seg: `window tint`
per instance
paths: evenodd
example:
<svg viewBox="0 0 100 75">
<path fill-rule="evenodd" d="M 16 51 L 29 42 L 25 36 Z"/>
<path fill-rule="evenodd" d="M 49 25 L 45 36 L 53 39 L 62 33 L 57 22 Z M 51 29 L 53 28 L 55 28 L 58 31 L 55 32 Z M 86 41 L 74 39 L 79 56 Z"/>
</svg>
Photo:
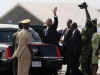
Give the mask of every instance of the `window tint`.
<svg viewBox="0 0 100 75">
<path fill-rule="evenodd" d="M 11 30 L 7 31 L 0 31 L 0 42 L 11 42 L 13 37 L 14 36 L 12 36 L 14 32 L 17 32 L 14 30 Z"/>
</svg>

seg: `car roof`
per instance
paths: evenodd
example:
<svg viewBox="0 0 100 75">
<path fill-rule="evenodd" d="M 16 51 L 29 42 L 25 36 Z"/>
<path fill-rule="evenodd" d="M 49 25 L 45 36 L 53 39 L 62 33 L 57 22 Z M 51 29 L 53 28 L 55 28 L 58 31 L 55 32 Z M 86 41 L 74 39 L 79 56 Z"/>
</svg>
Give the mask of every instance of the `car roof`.
<svg viewBox="0 0 100 75">
<path fill-rule="evenodd" d="M 18 25 L 14 24 L 0 24 L 0 29 L 3 28 L 13 28 L 17 29 L 18 27 Z"/>
</svg>

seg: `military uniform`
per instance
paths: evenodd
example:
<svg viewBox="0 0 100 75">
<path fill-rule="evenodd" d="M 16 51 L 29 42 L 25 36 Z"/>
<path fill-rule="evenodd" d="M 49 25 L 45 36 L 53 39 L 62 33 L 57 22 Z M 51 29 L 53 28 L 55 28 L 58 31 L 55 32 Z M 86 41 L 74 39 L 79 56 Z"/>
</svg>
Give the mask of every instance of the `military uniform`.
<svg viewBox="0 0 100 75">
<path fill-rule="evenodd" d="M 17 75 L 29 75 L 31 64 L 32 60 L 32 56 L 31 51 L 32 51 L 30 47 L 28 46 L 32 45 L 32 36 L 31 32 L 27 29 L 23 28 L 25 29 L 23 29 L 20 31 L 14 34 L 16 35 L 15 40 L 15 44 L 14 44 L 16 49 L 15 49 L 14 53 L 12 57 L 13 58 L 17 57 L 18 59 L 18 68 Z M 32 22 L 28 19 L 26 19 L 20 22 L 25 26 L 25 24 L 28 28 L 29 27 L 29 23 Z"/>
<path fill-rule="evenodd" d="M 92 50 L 93 52 L 92 45 L 92 37 L 94 33 L 95 33 L 97 29 L 96 26 L 96 22 L 94 22 L 92 21 L 89 13 L 87 7 L 89 6 L 85 3 L 83 3 L 80 8 L 85 10 L 86 16 L 86 22 L 85 27 L 82 31 L 82 43 L 81 56 L 81 67 L 84 74 L 85 75 L 92 75 Z"/>
<path fill-rule="evenodd" d="M 16 50 L 18 46 L 18 41 L 17 36 L 19 35 L 17 35 L 19 31 L 20 33 L 21 29 L 18 29 L 17 32 L 16 31 L 13 35 L 13 52 L 16 51 Z M 13 75 L 17 75 L 17 63 L 18 65 L 17 61 L 18 63 L 17 59 L 18 58 L 14 59 L 13 64 Z"/>
<path fill-rule="evenodd" d="M 92 75 L 92 50 L 93 52 L 92 47 L 92 40 L 91 42 L 93 34 L 95 33 L 94 29 L 94 25 L 93 27 L 92 22 L 90 26 L 87 22 L 87 26 L 82 30 L 82 46 L 81 59 L 81 67 L 84 74 L 85 75 Z"/>
<path fill-rule="evenodd" d="M 14 50 L 16 50 L 18 45 L 17 36 L 18 32 L 22 31 L 20 30 L 22 29 L 18 29 L 17 32 L 16 31 L 13 35 L 13 44 Z"/>
</svg>

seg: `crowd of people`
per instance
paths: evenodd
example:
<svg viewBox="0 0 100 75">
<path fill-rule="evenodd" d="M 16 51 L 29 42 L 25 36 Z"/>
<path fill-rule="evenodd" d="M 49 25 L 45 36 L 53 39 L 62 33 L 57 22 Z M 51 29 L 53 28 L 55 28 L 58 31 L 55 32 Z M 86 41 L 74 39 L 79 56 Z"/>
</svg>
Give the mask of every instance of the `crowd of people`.
<svg viewBox="0 0 100 75">
<path fill-rule="evenodd" d="M 54 44 L 58 45 L 59 48 L 63 48 L 61 49 L 61 53 L 64 58 L 63 63 L 63 64 L 67 64 L 66 75 L 100 75 L 100 34 L 98 33 L 97 32 L 97 20 L 91 20 L 91 18 L 87 8 L 88 7 L 86 3 L 84 3 L 78 6 L 82 9 L 85 10 L 86 14 L 86 22 L 85 26 L 82 30 L 82 32 L 78 29 L 78 25 L 75 21 L 74 23 L 73 20 L 69 19 L 67 23 L 67 27 L 65 29 L 62 34 L 61 34 L 57 32 L 58 22 L 57 11 L 57 7 L 55 7 L 53 11 L 54 17 L 54 21 L 53 23 L 51 18 L 48 18 L 45 23 L 46 27 L 43 31 L 42 37 L 39 36 L 37 32 L 31 29 L 29 25 L 30 25 L 31 20 L 29 19 L 25 19 L 20 22 L 18 31 L 15 33 L 14 34 L 13 44 L 14 46 L 15 51 L 11 59 L 13 59 L 17 58 L 18 60 L 18 70 L 17 74 L 20 75 L 29 75 L 29 71 L 31 66 L 32 56 L 32 42 L 36 40 L 38 41 L 36 42 L 41 42 L 50 44 Z M 62 47 L 59 44 L 59 40 L 62 44 Z M 17 62 L 16 60 L 15 64 Z M 79 68 L 80 66 L 80 70 Z M 60 41 L 61 40 L 63 41 Z"/>
</svg>

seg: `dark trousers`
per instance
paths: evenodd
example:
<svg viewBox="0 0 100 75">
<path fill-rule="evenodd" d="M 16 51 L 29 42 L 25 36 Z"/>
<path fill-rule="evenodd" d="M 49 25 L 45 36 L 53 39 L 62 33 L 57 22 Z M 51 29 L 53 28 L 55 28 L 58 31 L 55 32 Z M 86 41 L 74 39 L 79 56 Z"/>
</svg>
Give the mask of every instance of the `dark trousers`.
<svg viewBox="0 0 100 75">
<path fill-rule="evenodd" d="M 17 75 L 17 70 L 18 72 L 17 68 L 18 70 L 18 61 L 16 57 L 13 62 L 13 75 Z"/>
<path fill-rule="evenodd" d="M 83 75 L 83 73 L 77 68 L 79 67 L 72 66 L 74 67 L 67 66 L 66 75 Z"/>
<path fill-rule="evenodd" d="M 66 75 L 83 75 L 83 74 L 79 69 L 80 63 L 79 62 L 79 58 L 75 58 L 77 59 L 73 58 L 72 61 L 71 60 L 69 64 L 68 62 L 67 66 Z"/>
<path fill-rule="evenodd" d="M 92 75 L 92 61 L 91 63 L 92 59 L 91 56 L 92 58 L 92 52 L 91 54 L 83 55 L 81 57 L 81 63 L 82 71 L 84 74 L 85 75 Z M 89 53 L 90 53 L 90 52 L 89 51 Z"/>
</svg>

